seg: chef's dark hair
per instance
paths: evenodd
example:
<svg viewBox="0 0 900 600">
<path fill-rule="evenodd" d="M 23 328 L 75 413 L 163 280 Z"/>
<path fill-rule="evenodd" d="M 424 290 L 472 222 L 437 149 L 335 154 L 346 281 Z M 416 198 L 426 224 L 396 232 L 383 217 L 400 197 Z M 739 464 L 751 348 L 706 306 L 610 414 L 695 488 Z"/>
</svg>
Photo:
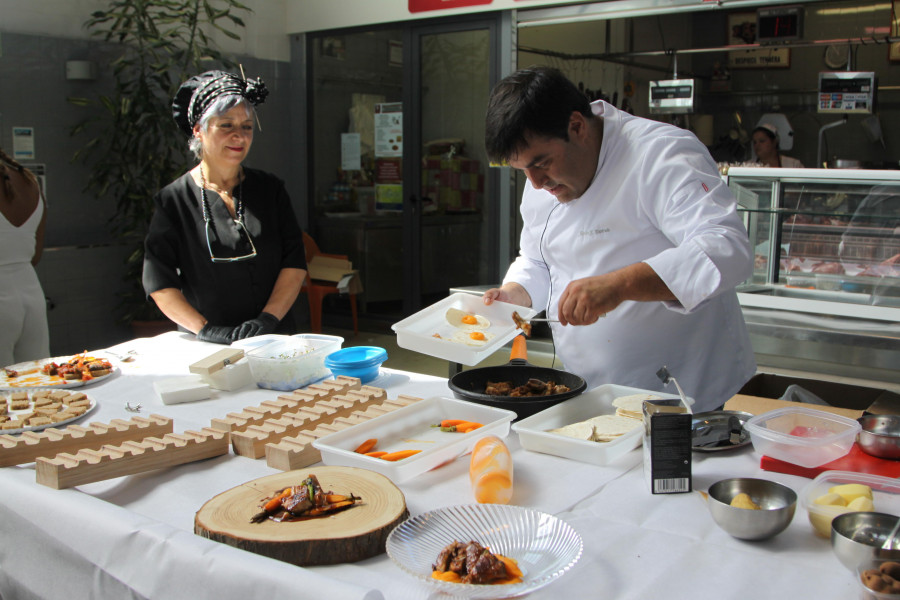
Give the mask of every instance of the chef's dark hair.
<svg viewBox="0 0 900 600">
<path fill-rule="evenodd" d="M 486 114 L 485 141 L 487 155 L 492 162 L 503 164 L 526 144 L 526 135 L 531 134 L 541 136 L 559 138 L 568 141 L 568 128 L 571 115 L 577 111 L 589 118 L 592 114 L 590 104 L 586 96 L 558 69 L 542 66 L 534 66 L 516 71 L 499 82 L 492 91 Z"/>
</svg>

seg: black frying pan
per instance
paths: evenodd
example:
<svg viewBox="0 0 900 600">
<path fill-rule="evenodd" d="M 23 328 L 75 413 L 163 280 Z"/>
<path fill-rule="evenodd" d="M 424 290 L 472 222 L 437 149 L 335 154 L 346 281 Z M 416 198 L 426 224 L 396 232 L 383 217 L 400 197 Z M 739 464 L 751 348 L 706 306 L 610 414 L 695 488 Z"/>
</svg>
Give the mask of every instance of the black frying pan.
<svg viewBox="0 0 900 600">
<path fill-rule="evenodd" d="M 561 370 L 533 365 L 526 361 L 527 352 L 525 337 L 519 334 L 513 341 L 510 363 L 505 365 L 475 368 L 459 372 L 449 380 L 448 385 L 456 397 L 480 404 L 513 411 L 517 414 L 517 420 L 530 416 L 547 408 L 582 393 L 586 388 L 586 381 L 577 375 Z M 532 378 L 547 381 L 552 381 L 570 388 L 568 392 L 536 397 L 510 397 L 489 395 L 484 393 L 487 382 L 511 381 L 514 387 L 522 385 Z"/>
</svg>

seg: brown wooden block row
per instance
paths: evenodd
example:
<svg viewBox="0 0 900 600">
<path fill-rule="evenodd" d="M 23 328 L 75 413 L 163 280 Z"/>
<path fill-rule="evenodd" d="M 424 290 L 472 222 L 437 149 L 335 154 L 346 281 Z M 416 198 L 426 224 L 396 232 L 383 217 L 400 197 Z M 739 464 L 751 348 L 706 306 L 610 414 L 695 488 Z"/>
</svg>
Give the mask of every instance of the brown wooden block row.
<svg viewBox="0 0 900 600">
<path fill-rule="evenodd" d="M 36 475 L 37 483 L 56 489 L 61 489 L 188 463 L 213 457 L 228 453 L 228 434 L 208 428 L 199 431 L 186 431 L 181 434 L 169 433 L 160 438 L 154 437 L 145 438 L 141 441 L 127 441 L 117 446 L 107 445 L 97 450 L 83 449 L 73 454 L 61 453 L 52 458 L 39 457 L 36 461 Z"/>
<path fill-rule="evenodd" d="M 363 410 L 353 411 L 349 416 L 337 418 L 331 423 L 323 424 L 294 436 L 286 437 L 275 443 L 270 443 L 264 446 L 267 466 L 285 471 L 307 467 L 321 460 L 321 453 L 311 444 L 314 440 L 334 432 L 356 424 L 370 420 L 422 400 L 419 398 L 400 394 L 396 399 L 387 400 L 378 404 L 369 405 Z"/>
<path fill-rule="evenodd" d="M 33 462 L 39 457 L 52 457 L 59 453 L 71 453 L 83 449 L 97 449 L 109 444 L 118 444 L 130 440 L 137 440 L 153 436 L 163 436 L 173 432 L 173 420 L 157 414 L 147 417 L 135 416 L 128 420 L 114 419 L 108 423 L 92 422 L 86 427 L 75 425 L 69 425 L 64 429 L 49 428 L 39 432 L 24 432 L 18 436 L 0 435 L 0 467 L 22 464 Z"/>
<path fill-rule="evenodd" d="M 249 425 L 246 429 L 232 433 L 231 438 L 234 453 L 241 456 L 257 459 L 265 455 L 265 446 L 269 443 L 276 443 L 282 438 L 296 435 L 306 430 L 310 430 L 322 424 L 328 424 L 338 418 L 347 416 L 372 404 L 383 402 L 386 397 L 386 391 L 371 387 L 365 390 L 352 391 L 342 396 L 336 396 L 328 400 L 319 401 L 311 405 L 305 405 L 295 412 L 286 413 L 277 419 L 268 419 L 257 425 Z"/>
<path fill-rule="evenodd" d="M 361 385 L 359 378 L 339 376 L 334 380 L 325 381 L 285 394 L 281 394 L 275 399 L 262 402 L 259 406 L 245 408 L 241 413 L 230 413 L 223 418 L 214 418 L 211 422 L 211 427 L 218 430 L 230 432 L 243 431 L 252 425 L 257 425 L 268 419 L 276 419 L 285 413 L 296 411 L 302 406 L 360 389 Z"/>
</svg>

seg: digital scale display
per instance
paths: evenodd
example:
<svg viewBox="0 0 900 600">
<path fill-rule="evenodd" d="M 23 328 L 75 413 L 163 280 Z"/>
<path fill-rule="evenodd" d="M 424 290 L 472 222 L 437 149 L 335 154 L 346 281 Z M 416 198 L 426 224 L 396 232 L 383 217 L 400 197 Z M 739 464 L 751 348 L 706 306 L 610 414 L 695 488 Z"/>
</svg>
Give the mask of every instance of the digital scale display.
<svg viewBox="0 0 900 600">
<path fill-rule="evenodd" d="M 694 79 L 682 79 L 680 80 L 670 80 L 650 81 L 650 92 L 649 107 L 650 113 L 659 114 L 692 113 L 694 101 Z"/>
<path fill-rule="evenodd" d="M 875 77 L 874 72 L 823 72 L 819 73 L 818 113 L 872 113 L 875 97 Z"/>
</svg>

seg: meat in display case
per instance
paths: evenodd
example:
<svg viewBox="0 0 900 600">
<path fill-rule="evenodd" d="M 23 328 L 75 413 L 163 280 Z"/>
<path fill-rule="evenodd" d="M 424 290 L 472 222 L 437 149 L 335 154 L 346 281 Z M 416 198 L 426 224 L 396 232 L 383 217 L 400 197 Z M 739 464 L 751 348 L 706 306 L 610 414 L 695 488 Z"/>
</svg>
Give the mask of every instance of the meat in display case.
<svg viewBox="0 0 900 600">
<path fill-rule="evenodd" d="M 900 172 L 891 170 L 797 169 L 731 167 L 724 176 L 736 199 L 755 251 L 753 276 L 738 290 L 741 302 L 758 356 L 761 348 L 779 355 L 774 338 L 792 347 L 785 354 L 797 358 L 795 344 L 800 336 L 807 342 L 814 338 L 832 338 L 835 345 L 847 345 L 846 335 L 852 336 L 855 356 L 865 347 L 876 358 L 875 363 L 891 364 L 888 380 L 897 381 L 896 366 L 900 361 Z M 872 364 L 854 367 L 840 351 L 823 350 L 821 344 L 810 352 L 810 359 L 848 366 L 857 377 Z M 760 339 L 760 322 L 767 333 Z M 801 330 L 803 335 L 790 333 L 791 329 Z"/>
</svg>

